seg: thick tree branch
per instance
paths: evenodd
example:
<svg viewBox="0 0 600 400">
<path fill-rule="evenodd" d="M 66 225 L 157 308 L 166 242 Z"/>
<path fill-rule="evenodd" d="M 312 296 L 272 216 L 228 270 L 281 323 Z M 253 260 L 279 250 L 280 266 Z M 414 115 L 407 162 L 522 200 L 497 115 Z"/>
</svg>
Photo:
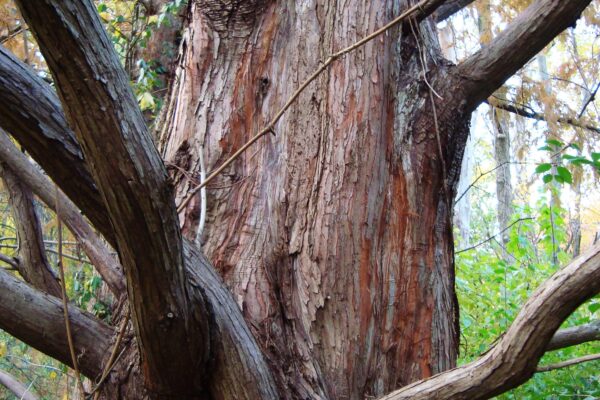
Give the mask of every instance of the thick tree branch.
<svg viewBox="0 0 600 400">
<path fill-rule="evenodd" d="M 513 323 L 497 345 L 482 357 L 468 364 L 415 383 L 383 397 L 388 400 L 409 399 L 413 400 L 426 399 L 486 399 L 504 392 L 521 384 L 532 376 L 554 333 L 564 320 L 582 303 L 600 291 L 600 245 L 596 245 L 562 269 L 541 285 L 523 307 Z"/>
<path fill-rule="evenodd" d="M 4 271 L 0 269 L 0 328 L 23 341 L 29 345 L 67 365 L 71 364 L 65 330 L 61 300 L 38 291 Z M 69 313 L 71 324 L 74 334 L 74 340 L 81 372 L 93 380 L 101 371 L 102 360 L 110 350 L 110 342 L 114 329 L 74 306 L 69 306 Z"/>
<path fill-rule="evenodd" d="M 108 247 L 87 223 L 75 205 L 60 191 L 56 192 L 55 185 L 51 182 L 28 160 L 26 156 L 17 149 L 4 132 L 0 131 L 0 161 L 9 165 L 17 178 L 26 185 L 50 208 L 54 210 L 57 202 L 61 205 L 60 212 L 61 219 L 76 238 L 83 250 L 113 293 L 118 297 L 125 292 L 125 280 L 119 262 Z M 55 295 L 60 296 L 60 287 L 59 292 Z"/>
<path fill-rule="evenodd" d="M 435 18 L 438 23 L 443 21 L 447 19 L 469 5 L 476 0 L 449 0 L 439 7 L 435 13 Z"/>
<path fill-rule="evenodd" d="M 556 332 L 546 349 L 548 351 L 555 350 L 588 342 L 600 340 L 600 320 L 599 320 L 579 326 L 562 329 Z"/>
<path fill-rule="evenodd" d="M 0 46 L 0 121 L 0 126 L 12 135 L 56 182 L 63 182 L 63 190 L 86 214 L 95 227 L 114 245 L 113 231 L 106 213 L 104 204 L 84 161 L 82 152 L 72 131 L 68 126 L 59 101 L 52 88 L 26 65 L 20 61 L 4 48 Z M 56 158 L 64 159 L 65 163 L 56 163 Z"/>
<path fill-rule="evenodd" d="M 462 78 L 467 109 L 472 110 L 498 88 L 530 59 L 538 53 L 560 33 L 568 27 L 573 25 L 591 0 L 537 0 L 524 11 L 502 32 L 487 45 L 457 66 L 455 72 Z"/>
<path fill-rule="evenodd" d="M 31 392 L 28 387 L 23 384 L 10 374 L 4 371 L 0 371 L 0 384 L 4 386 L 14 394 L 18 398 L 22 400 L 38 400 L 38 397 Z"/>
<path fill-rule="evenodd" d="M 21 182 L 11 167 L 4 163 L 0 163 L 0 175 L 9 194 L 9 201 L 14 219 L 19 240 L 18 254 L 19 260 L 17 268 L 24 280 L 36 288 L 56 297 L 61 297 L 61 287 L 47 259 L 41 228 L 34 204 L 32 191 Z"/>
<path fill-rule="evenodd" d="M 211 330 L 216 333 L 211 345 L 212 363 L 211 374 L 207 379 L 212 393 L 218 393 L 222 390 L 236 394 L 232 398 L 249 399 L 268 399 L 279 398 L 272 376 L 259 348 L 248 328 L 236 303 L 220 278 L 209 263 L 192 244 L 184 239 L 185 264 L 192 291 L 202 292 L 208 302 L 213 318 L 211 318 Z M 49 163 L 56 163 L 48 171 L 67 171 L 67 179 L 62 179 L 62 175 L 49 173 L 52 179 L 62 187 L 76 193 L 79 190 L 99 196 L 98 192 L 90 184 L 91 180 L 77 181 L 76 176 L 83 171 L 87 172 L 83 158 L 72 159 L 60 156 L 69 142 L 73 139 L 71 131 L 64 125 L 43 135 L 39 143 L 41 147 L 35 154 L 45 153 L 57 155 L 47 159 Z M 74 201 L 87 215 L 91 215 L 88 209 L 90 202 L 83 201 L 81 197 L 75 196 Z M 95 215 L 107 219 L 106 208 L 100 208 Z M 32 119 L 31 126 L 44 125 Z M 29 96 L 26 92 L 20 91 L 18 96 Z M 12 106 L 0 103 L 4 108 Z M 25 81 L 26 77 L 16 77 Z M 69 170 L 75 175 L 69 176 Z M 0 70 L 2 62 L 0 53 Z M 37 108 L 34 102 L 31 107 Z"/>
</svg>

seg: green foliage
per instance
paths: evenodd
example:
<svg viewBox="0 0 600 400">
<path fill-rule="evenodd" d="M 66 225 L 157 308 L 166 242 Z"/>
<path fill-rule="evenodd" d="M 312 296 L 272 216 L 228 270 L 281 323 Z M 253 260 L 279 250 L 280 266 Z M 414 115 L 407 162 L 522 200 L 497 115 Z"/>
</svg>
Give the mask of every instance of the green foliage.
<svg viewBox="0 0 600 400">
<path fill-rule="evenodd" d="M 164 91 L 166 84 L 162 78 L 166 71 L 165 66 L 157 59 L 144 59 L 143 54 L 149 43 L 154 31 L 162 27 L 171 25 L 174 17 L 179 13 L 186 4 L 185 0 L 176 0 L 165 3 L 158 14 L 150 14 L 140 1 L 112 1 L 97 2 L 97 9 L 101 17 L 126 70 L 132 78 L 132 86 L 141 109 L 149 114 L 150 119 L 154 118 L 162 106 L 162 97 L 156 94 Z M 166 56 L 173 57 L 174 50 L 167 46 L 163 50 L 167 52 Z"/>
<path fill-rule="evenodd" d="M 544 174 L 542 178 L 545 184 L 555 181 L 560 184 L 568 183 L 573 185 L 573 173 L 567 168 L 567 164 L 573 167 L 580 167 L 583 165 L 590 165 L 598 171 L 600 171 L 600 153 L 592 152 L 589 159 L 579 154 L 561 154 L 562 153 L 569 150 L 575 150 L 580 154 L 581 150 L 577 144 L 573 143 L 567 145 L 555 139 L 547 139 L 545 145 L 539 149 L 549 153 L 552 162 L 542 163 L 535 168 L 535 174 Z"/>
<path fill-rule="evenodd" d="M 468 251 L 457 252 L 456 261 L 457 274 L 456 285 L 460 306 L 461 341 L 460 364 L 472 361 L 488 350 L 507 329 L 523 305 L 541 283 L 570 261 L 567 210 L 551 200 L 560 197 L 560 185 L 544 185 L 533 207 L 527 204 L 516 207 L 512 219 L 514 223 L 504 233 L 505 241 L 496 236 L 491 240 L 486 240 L 494 234 L 488 227 L 494 224 L 495 211 L 485 207 L 485 194 L 473 193 L 476 197 L 472 202 L 476 208 L 473 213 L 475 219 L 472 224 L 472 242 L 484 244 Z M 561 399 L 570 398 L 593 399 L 600 397 L 600 383 L 597 372 L 599 365 L 597 361 L 550 372 L 537 374 L 524 385 L 499 397 L 503 399 Z M 547 353 L 540 365 L 554 363 L 581 356 L 600 352 L 600 344 L 593 342 Z M 587 323 L 600 317 L 600 300 L 598 295 L 574 312 L 562 327 L 567 327 Z M 552 163 L 542 163 L 537 166 L 535 173 L 541 175 L 552 170 L 551 179 L 559 183 L 571 183 L 571 174 L 566 167 L 578 166 L 568 158 L 561 158 L 570 164 L 562 165 L 553 157 Z M 566 146 L 557 141 L 548 141 L 547 147 L 540 150 L 555 153 Z M 592 163 L 593 158 L 583 158 Z"/>
</svg>

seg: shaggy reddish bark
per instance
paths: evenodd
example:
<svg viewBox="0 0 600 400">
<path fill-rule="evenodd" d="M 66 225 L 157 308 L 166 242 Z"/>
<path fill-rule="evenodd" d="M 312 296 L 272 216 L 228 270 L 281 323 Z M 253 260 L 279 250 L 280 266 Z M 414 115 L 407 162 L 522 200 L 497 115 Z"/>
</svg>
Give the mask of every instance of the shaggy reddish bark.
<svg viewBox="0 0 600 400">
<path fill-rule="evenodd" d="M 125 77 L 89 1 L 46 1 L 39 3 L 19 2 L 52 71 L 68 119 L 75 130 L 75 140 L 51 91 L 6 54 L 0 52 L 0 67 L 12 72 L 10 79 L 0 73 L 0 124 L 31 148 L 30 152 L 117 249 L 124 267 L 135 335 L 103 390 L 106 398 L 302 398 L 355 399 L 384 394 L 403 385 L 453 367 L 457 343 L 457 308 L 454 292 L 451 208 L 471 110 L 580 14 L 589 1 L 537 1 L 488 46 L 455 68 L 440 57 L 433 23 L 402 24 L 338 60 L 299 97 L 269 135 L 233 163 L 218 180 L 208 187 L 208 223 L 201 237 L 202 247 L 225 283 L 197 249 L 181 237 L 169 184 L 175 184 L 175 200 L 179 205 L 192 189 L 188 174 L 198 174 L 202 151 L 206 170 L 213 170 L 268 121 L 299 84 L 332 53 L 360 39 L 397 16 L 408 4 L 351 0 L 342 4 L 285 4 L 255 0 L 242 3 L 191 2 L 174 86 L 163 119 L 160 146 L 168 166 L 173 167 L 170 182 L 153 146 Z M 184 235 L 195 238 L 199 204 L 195 198 L 179 216 Z M 32 344 L 57 357 L 63 354 L 34 337 Z M 557 319 L 542 330 L 542 339 L 548 341 Z M 584 293 L 579 296 L 568 293 L 569 307 L 588 296 Z M 595 274 L 596 255 L 584 264 Z M 479 385 L 463 379 L 470 394 Z M 96 378 L 98 373 L 83 365 L 84 374 Z M 457 396 L 450 386 L 444 396 Z M 50 158 L 43 148 L 56 150 Z M 26 96 L 33 87 L 38 96 Z M 2 315 L 0 327 L 9 325 Z"/>
</svg>

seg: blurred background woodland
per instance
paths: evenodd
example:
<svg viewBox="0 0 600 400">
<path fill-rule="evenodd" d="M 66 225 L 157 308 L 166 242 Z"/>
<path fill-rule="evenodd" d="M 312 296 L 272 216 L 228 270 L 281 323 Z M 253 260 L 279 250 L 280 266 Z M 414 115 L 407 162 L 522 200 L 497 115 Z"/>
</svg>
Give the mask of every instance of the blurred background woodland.
<svg viewBox="0 0 600 400">
<path fill-rule="evenodd" d="M 600 125 L 597 96 L 600 85 L 600 3 L 593 2 L 575 28 L 567 30 L 507 82 L 474 113 L 455 206 L 455 248 L 461 331 L 460 363 L 471 361 L 488 349 L 508 327 L 522 305 L 540 283 L 600 238 Z M 186 10 L 185 1 L 138 1 L 96 1 L 97 9 L 131 79 L 131 85 L 149 124 L 153 124 L 161 109 L 178 43 L 178 28 Z M 440 44 L 448 60 L 458 62 L 485 44 L 531 2 L 524 0 L 477 0 L 440 23 Z M 39 399 L 77 399 L 76 381 L 70 369 L 0 330 L 0 373 L 10 374 Z M 18 220 L 14 217 L 16 202 L 29 201 L 38 217 L 49 264 L 56 268 L 59 249 L 59 225 L 55 214 L 24 188 L 20 193 L 9 181 L 0 183 L 0 267 L 12 270 L 20 249 Z M 528 383 L 500 397 L 511 399 L 600 399 L 600 361 L 593 361 L 534 375 Z M 110 322 L 114 300 L 73 236 L 65 229 L 61 233 L 67 293 L 71 302 Z M 11 0 L 0 0 L 0 43 L 29 65 L 48 82 L 52 80 L 34 40 Z M 547 353 L 540 365 L 551 364 L 589 354 L 600 353 L 600 340 Z M 596 296 L 573 314 L 563 327 L 592 323 L 600 330 L 600 296 Z M 11 392 L 0 386 L 0 399 L 15 399 Z"/>
</svg>

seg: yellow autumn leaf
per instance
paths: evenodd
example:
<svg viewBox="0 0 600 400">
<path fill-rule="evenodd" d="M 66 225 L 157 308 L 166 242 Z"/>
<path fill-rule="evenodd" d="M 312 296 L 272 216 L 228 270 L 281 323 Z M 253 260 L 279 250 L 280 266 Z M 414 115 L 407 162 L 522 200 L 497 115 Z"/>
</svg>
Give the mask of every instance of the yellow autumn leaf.
<svg viewBox="0 0 600 400">
<path fill-rule="evenodd" d="M 55 371 L 51 371 L 49 375 L 50 379 L 54 380 L 55 379 L 57 378 L 57 373 Z"/>
<path fill-rule="evenodd" d="M 139 104 L 141 109 L 144 110 L 153 109 L 155 108 L 155 104 L 153 96 L 148 92 L 145 92 L 139 96 L 138 97 Z"/>
<path fill-rule="evenodd" d="M 110 21 L 111 19 L 111 17 L 109 13 L 105 11 L 104 12 L 100 12 L 99 14 L 102 19 L 106 21 Z"/>
<path fill-rule="evenodd" d="M 1 344 L 0 342 L 0 357 L 1 357 L 5 356 L 7 352 L 7 348 L 6 343 L 2 342 Z"/>
<path fill-rule="evenodd" d="M 148 17 L 148 23 L 150 24 L 159 22 L 158 21 L 158 15 L 152 15 Z"/>
</svg>

